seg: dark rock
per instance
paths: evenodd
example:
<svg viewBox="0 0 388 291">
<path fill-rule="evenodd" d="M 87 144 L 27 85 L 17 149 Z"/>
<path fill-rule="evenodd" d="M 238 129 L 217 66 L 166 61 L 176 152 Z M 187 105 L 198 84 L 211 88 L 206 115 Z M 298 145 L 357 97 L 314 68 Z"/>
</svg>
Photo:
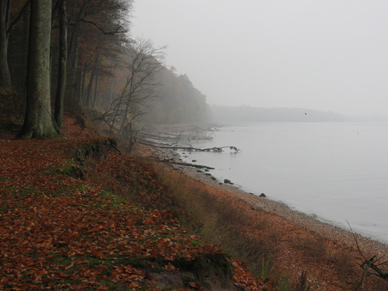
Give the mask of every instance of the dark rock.
<svg viewBox="0 0 388 291">
<path fill-rule="evenodd" d="M 227 179 L 224 179 L 224 183 L 227 184 L 232 184 L 231 180 Z"/>
<path fill-rule="evenodd" d="M 192 160 L 193 163 L 197 162 L 197 160 Z"/>
<path fill-rule="evenodd" d="M 262 193 L 258 196 L 263 198 L 267 197 L 264 193 Z"/>
</svg>

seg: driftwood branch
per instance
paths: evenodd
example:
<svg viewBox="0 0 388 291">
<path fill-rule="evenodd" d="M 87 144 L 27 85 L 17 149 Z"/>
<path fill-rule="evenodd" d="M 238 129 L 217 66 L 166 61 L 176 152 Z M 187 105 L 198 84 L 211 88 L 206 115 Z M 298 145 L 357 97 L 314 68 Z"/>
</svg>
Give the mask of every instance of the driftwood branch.
<svg viewBox="0 0 388 291">
<path fill-rule="evenodd" d="M 203 169 L 214 170 L 215 168 L 203 165 L 194 164 L 190 163 L 179 162 L 173 161 L 169 161 L 173 164 L 187 166 Z"/>
<path fill-rule="evenodd" d="M 212 147 L 210 148 L 197 148 L 190 146 L 183 146 L 173 145 L 161 144 L 143 140 L 139 142 L 141 143 L 141 144 L 158 148 L 176 150 L 185 150 L 191 152 L 189 151 L 208 152 L 222 152 L 224 148 L 229 148 L 235 152 L 239 152 L 240 151 L 237 147 L 233 146 Z"/>
<path fill-rule="evenodd" d="M 362 286 L 364 282 L 365 278 L 367 274 L 371 274 L 381 278 L 388 281 L 388 272 L 382 269 L 381 269 L 380 265 L 386 268 L 388 267 L 388 261 L 385 261 L 381 263 L 379 263 L 385 256 L 379 257 L 381 258 L 376 258 L 376 255 L 369 259 L 367 259 L 361 250 L 356 236 L 349 222 L 347 220 L 347 223 L 350 229 L 356 244 L 358 251 L 362 257 L 363 257 L 364 261 L 360 266 L 364 271 L 361 279 L 360 282 L 356 288 L 355 291 L 359 290 Z"/>
<path fill-rule="evenodd" d="M 153 158 L 158 160 L 159 162 L 163 162 L 168 163 L 174 165 L 179 165 L 184 166 L 193 167 L 201 169 L 214 170 L 215 168 L 204 165 L 195 164 L 182 162 L 176 161 L 173 159 L 161 159 L 157 157 L 153 157 Z"/>
</svg>

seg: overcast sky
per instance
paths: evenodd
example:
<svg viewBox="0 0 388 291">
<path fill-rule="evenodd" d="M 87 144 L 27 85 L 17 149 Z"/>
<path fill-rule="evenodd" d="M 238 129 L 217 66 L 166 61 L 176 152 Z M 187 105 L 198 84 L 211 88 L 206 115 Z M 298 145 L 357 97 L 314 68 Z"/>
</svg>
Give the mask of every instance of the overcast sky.
<svg viewBox="0 0 388 291">
<path fill-rule="evenodd" d="M 132 22 L 132 38 L 141 37 L 152 40 L 156 48 L 166 45 L 166 65 L 176 67 L 178 74 L 187 74 L 194 85 L 206 96 L 208 104 L 227 105 L 248 105 L 258 107 L 282 107 L 315 109 L 353 115 L 388 114 L 388 0 L 168 0 L 135 0 Z"/>
</svg>

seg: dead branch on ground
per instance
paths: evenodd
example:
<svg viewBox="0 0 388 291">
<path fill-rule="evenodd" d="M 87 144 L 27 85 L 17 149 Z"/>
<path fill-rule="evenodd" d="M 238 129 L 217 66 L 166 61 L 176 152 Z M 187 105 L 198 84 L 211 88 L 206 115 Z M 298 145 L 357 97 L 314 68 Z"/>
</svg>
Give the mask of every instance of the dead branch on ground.
<svg viewBox="0 0 388 291">
<path fill-rule="evenodd" d="M 355 291 L 359 290 L 362 286 L 366 277 L 367 273 L 368 274 L 374 275 L 382 279 L 388 281 L 388 261 L 386 260 L 385 259 L 386 255 L 383 255 L 379 258 L 375 255 L 368 259 L 367 258 L 361 250 L 360 247 L 358 240 L 355 233 L 352 228 L 348 221 L 347 222 L 350 229 L 356 244 L 357 249 L 360 254 L 364 260 L 364 261 L 360 266 L 364 271 L 361 279 L 360 282 L 356 288 Z"/>
</svg>

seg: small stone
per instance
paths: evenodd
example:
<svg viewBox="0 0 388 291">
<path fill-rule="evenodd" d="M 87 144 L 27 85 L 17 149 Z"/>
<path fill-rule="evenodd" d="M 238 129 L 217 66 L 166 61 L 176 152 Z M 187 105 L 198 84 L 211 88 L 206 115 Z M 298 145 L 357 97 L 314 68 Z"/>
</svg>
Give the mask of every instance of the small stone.
<svg viewBox="0 0 388 291">
<path fill-rule="evenodd" d="M 224 183 L 227 184 L 232 184 L 231 180 L 227 179 L 224 179 Z"/>
<path fill-rule="evenodd" d="M 252 208 L 254 210 L 262 210 L 263 209 L 260 205 L 256 204 L 257 205 L 253 205 Z"/>
<path fill-rule="evenodd" d="M 263 198 L 267 197 L 264 193 L 262 193 L 258 196 Z"/>
</svg>

